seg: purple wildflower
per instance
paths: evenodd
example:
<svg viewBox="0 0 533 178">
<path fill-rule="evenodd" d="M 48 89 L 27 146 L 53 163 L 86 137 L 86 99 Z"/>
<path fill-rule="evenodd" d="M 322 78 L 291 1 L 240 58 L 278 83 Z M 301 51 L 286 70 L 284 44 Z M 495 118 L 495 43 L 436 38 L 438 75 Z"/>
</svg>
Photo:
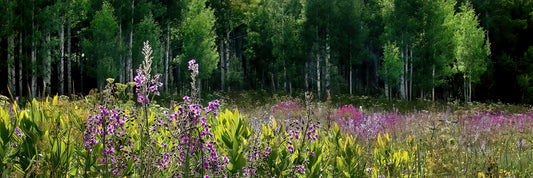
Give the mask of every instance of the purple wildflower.
<svg viewBox="0 0 533 178">
<path fill-rule="evenodd" d="M 303 174 L 303 172 L 304 174 L 306 170 L 303 165 L 298 165 L 297 168 L 299 172 Z"/>
<path fill-rule="evenodd" d="M 288 146 L 287 149 L 288 150 L 292 152 L 294 151 L 294 147 L 290 146 Z"/>
</svg>

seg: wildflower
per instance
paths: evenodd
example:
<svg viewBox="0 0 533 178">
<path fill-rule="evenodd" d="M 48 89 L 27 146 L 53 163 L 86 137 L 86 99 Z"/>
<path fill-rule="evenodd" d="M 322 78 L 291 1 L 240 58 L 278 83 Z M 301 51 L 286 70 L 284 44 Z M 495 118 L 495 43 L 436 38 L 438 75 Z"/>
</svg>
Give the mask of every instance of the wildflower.
<svg viewBox="0 0 533 178">
<path fill-rule="evenodd" d="M 371 171 L 372 173 L 372 168 L 366 168 L 366 171 L 370 173 Z"/>
<path fill-rule="evenodd" d="M 15 134 L 20 138 L 22 138 L 24 135 L 20 130 L 18 127 L 16 128 L 15 129 Z"/>
<path fill-rule="evenodd" d="M 194 59 L 190 59 L 192 60 L 188 61 L 188 70 L 191 70 L 193 73 L 194 74 L 200 73 L 198 71 L 198 65 Z"/>
<path fill-rule="evenodd" d="M 306 169 L 301 165 L 297 165 L 299 166 L 297 167 L 299 172 L 301 173 L 305 173 Z"/>
<path fill-rule="evenodd" d="M 485 146 L 486 142 L 485 139 L 483 142 L 482 140 L 481 149 L 484 150 L 485 150 Z"/>
<path fill-rule="evenodd" d="M 264 152 L 265 157 L 268 157 L 270 153 L 270 149 L 272 149 L 270 147 L 266 147 L 265 150 L 265 154 Z"/>
<path fill-rule="evenodd" d="M 290 146 L 288 146 L 287 149 L 292 152 L 293 150 L 294 152 L 294 147 Z"/>
</svg>

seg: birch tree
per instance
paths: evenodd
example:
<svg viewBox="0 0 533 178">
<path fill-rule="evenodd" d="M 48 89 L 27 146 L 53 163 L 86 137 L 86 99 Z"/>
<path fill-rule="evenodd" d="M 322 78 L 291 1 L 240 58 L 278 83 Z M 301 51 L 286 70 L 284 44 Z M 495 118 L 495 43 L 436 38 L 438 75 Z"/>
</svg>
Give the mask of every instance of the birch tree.
<svg viewBox="0 0 533 178">
<path fill-rule="evenodd" d="M 183 60 L 180 64 L 187 65 L 187 61 L 194 58 L 198 63 L 200 67 L 199 70 L 199 82 L 201 87 L 201 79 L 208 79 L 217 66 L 218 60 L 218 55 L 215 44 L 216 35 L 214 29 L 215 17 L 212 9 L 208 7 L 206 9 L 206 0 L 191 0 L 187 6 L 187 11 L 185 14 L 182 24 L 181 36 L 183 40 L 183 54 L 179 57 Z"/>
<path fill-rule="evenodd" d="M 456 60 L 455 68 L 463 74 L 464 84 L 463 92 L 465 98 L 465 102 L 472 102 L 472 83 L 477 84 L 480 80 L 481 76 L 487 69 L 487 56 L 490 55 L 489 43 L 486 39 L 484 30 L 479 24 L 478 18 L 471 4 L 468 2 L 460 6 L 460 12 L 456 14 L 456 20 L 457 27 L 455 35 L 455 40 L 457 44 L 456 53 Z"/>
</svg>

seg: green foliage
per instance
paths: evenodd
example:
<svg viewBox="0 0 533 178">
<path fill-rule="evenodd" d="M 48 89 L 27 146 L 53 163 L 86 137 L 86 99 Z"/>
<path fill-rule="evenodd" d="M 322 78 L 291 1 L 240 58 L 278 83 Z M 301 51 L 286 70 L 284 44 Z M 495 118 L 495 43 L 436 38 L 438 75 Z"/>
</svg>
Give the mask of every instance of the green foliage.
<svg viewBox="0 0 533 178">
<path fill-rule="evenodd" d="M 524 71 L 523 72 L 524 74 L 518 76 L 517 78 L 517 82 L 520 87 L 521 87 L 522 93 L 522 100 L 529 103 L 533 102 L 533 79 L 530 77 L 533 77 L 533 46 L 529 47 L 528 51 L 523 55 L 522 61 L 524 61 L 529 65 L 522 66 Z"/>
<path fill-rule="evenodd" d="M 207 79 L 216 68 L 219 59 L 215 44 L 216 35 L 214 29 L 215 17 L 211 8 L 206 8 L 206 0 L 191 0 L 187 6 L 187 10 L 184 15 L 184 19 L 181 26 L 180 33 L 183 40 L 183 53 L 180 57 L 182 66 L 186 66 L 187 61 L 194 58 L 198 63 L 200 67 L 199 69 L 200 73 L 199 77 L 202 79 Z"/>
<path fill-rule="evenodd" d="M 143 44 L 144 42 L 149 41 L 151 46 L 153 50 L 153 67 L 152 72 L 153 74 L 158 73 L 162 73 L 164 68 L 161 64 L 161 60 L 163 49 L 161 45 L 160 38 L 162 33 L 159 24 L 155 20 L 153 14 L 148 14 L 144 16 L 144 17 L 135 29 L 133 46 L 132 50 L 133 56 L 133 67 L 137 69 L 137 66 L 141 65 L 144 59 L 144 55 L 142 54 Z"/>
<path fill-rule="evenodd" d="M 326 144 L 324 149 L 328 151 L 331 157 L 328 163 L 333 166 L 333 175 L 340 175 L 340 177 L 359 177 L 364 176 L 365 162 L 363 159 L 362 150 L 360 146 L 356 143 L 356 139 L 352 136 L 342 132 L 336 123 L 332 129 L 329 133 L 330 134 L 329 139 L 326 140 Z"/>
<path fill-rule="evenodd" d="M 102 9 L 96 13 L 88 30 L 88 36 L 83 41 L 81 45 L 89 63 L 89 67 L 88 74 L 90 74 L 97 79 L 99 89 L 103 89 L 104 84 L 106 78 L 117 78 L 120 64 L 120 55 L 123 50 L 122 44 L 119 40 L 119 27 L 116 19 L 113 13 L 113 9 L 110 3 L 104 2 L 102 5 Z"/>
<path fill-rule="evenodd" d="M 455 35 L 456 49 L 456 57 L 457 61 L 455 65 L 456 70 L 463 73 L 465 80 L 469 80 L 475 83 L 478 83 L 482 74 L 487 70 L 487 57 L 490 53 L 489 43 L 485 37 L 485 31 L 479 25 L 478 18 L 471 4 L 470 3 L 466 3 L 460 6 L 461 13 L 456 14 L 456 31 Z"/>
<path fill-rule="evenodd" d="M 383 48 L 384 52 L 383 61 L 382 67 L 380 71 L 380 76 L 383 81 L 392 88 L 395 88 L 395 86 L 399 81 L 399 77 L 400 77 L 403 65 L 403 61 L 400 60 L 400 54 L 399 49 L 395 43 L 387 43 Z"/>
<path fill-rule="evenodd" d="M 246 116 L 241 115 L 237 109 L 233 112 L 226 109 L 225 111 L 220 113 L 215 119 L 211 120 L 214 134 L 217 142 L 220 143 L 219 146 L 224 152 L 223 153 L 229 158 L 230 162 L 228 169 L 231 174 L 235 174 L 242 170 L 242 168 L 246 166 L 246 153 L 249 151 L 250 145 L 249 139 L 252 133 L 253 128 L 252 128 L 251 124 Z"/>
</svg>

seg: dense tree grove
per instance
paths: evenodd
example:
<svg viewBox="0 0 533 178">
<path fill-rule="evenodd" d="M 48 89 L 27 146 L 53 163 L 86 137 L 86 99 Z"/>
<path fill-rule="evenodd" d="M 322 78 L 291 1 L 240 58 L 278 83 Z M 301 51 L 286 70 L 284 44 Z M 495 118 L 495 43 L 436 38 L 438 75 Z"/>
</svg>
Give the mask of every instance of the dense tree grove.
<svg viewBox="0 0 533 178">
<path fill-rule="evenodd" d="M 0 94 L 10 96 L 44 96 L 58 93 L 63 95 L 86 93 L 93 88 L 103 89 L 106 78 L 113 78 L 122 83 L 132 82 L 135 70 L 143 61 L 142 42 L 149 41 L 153 49 L 152 72 L 162 74 L 161 81 L 165 83 L 164 90 L 169 94 L 188 92 L 187 61 L 193 58 L 201 64 L 199 83 L 202 91 L 233 91 L 255 89 L 263 89 L 291 94 L 308 90 L 325 99 L 327 93 L 338 94 L 370 95 L 405 100 L 425 99 L 442 101 L 457 100 L 466 101 L 483 100 L 523 103 L 533 103 L 533 1 L 529 0 L 369 0 L 139 0 L 2 0 L 0 7 L 0 75 L 5 76 L 0 82 Z"/>
</svg>

